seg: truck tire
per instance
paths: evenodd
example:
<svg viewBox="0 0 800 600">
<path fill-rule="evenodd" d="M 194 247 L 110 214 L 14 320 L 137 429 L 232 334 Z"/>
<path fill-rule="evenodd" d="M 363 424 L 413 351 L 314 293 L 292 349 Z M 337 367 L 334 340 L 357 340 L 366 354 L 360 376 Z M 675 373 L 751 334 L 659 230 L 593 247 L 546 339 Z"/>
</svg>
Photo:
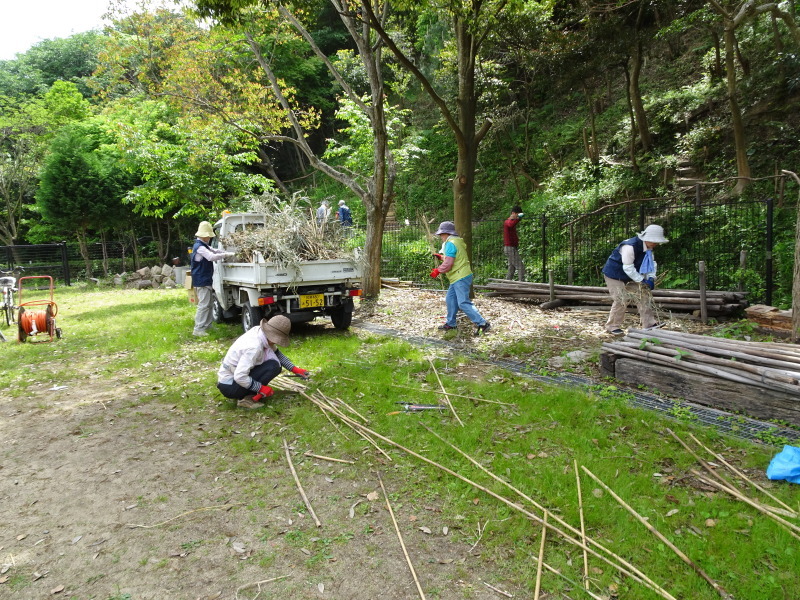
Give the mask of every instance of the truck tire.
<svg viewBox="0 0 800 600">
<path fill-rule="evenodd" d="M 242 326 L 245 333 L 253 327 L 259 324 L 263 316 L 263 312 L 260 306 L 253 307 L 249 303 L 242 304 L 241 318 L 242 316 Z"/>
<path fill-rule="evenodd" d="M 330 312 L 331 321 L 335 328 L 341 330 L 346 330 L 350 327 L 352 320 L 352 311 L 346 311 L 344 307 L 343 307 Z"/>
<path fill-rule="evenodd" d="M 212 305 L 211 309 L 213 322 L 218 323 L 222 323 L 226 321 L 223 310 L 217 298 L 216 294 L 212 294 Z"/>
</svg>

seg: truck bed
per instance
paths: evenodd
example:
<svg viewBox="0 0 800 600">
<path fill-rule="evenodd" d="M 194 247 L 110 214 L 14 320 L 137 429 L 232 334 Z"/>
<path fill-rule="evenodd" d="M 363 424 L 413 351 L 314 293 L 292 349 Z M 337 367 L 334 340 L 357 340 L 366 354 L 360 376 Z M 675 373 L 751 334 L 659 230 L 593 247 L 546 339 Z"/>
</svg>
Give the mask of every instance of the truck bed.
<svg viewBox="0 0 800 600">
<path fill-rule="evenodd" d="M 224 283 L 228 285 L 234 285 L 258 287 L 285 286 L 298 286 L 306 284 L 312 284 L 319 285 L 340 283 L 347 280 L 356 280 L 360 279 L 361 274 L 355 263 L 349 260 L 335 259 L 330 259 L 300 263 L 299 267 L 291 266 L 279 266 L 273 263 L 220 263 L 220 274 Z"/>
</svg>

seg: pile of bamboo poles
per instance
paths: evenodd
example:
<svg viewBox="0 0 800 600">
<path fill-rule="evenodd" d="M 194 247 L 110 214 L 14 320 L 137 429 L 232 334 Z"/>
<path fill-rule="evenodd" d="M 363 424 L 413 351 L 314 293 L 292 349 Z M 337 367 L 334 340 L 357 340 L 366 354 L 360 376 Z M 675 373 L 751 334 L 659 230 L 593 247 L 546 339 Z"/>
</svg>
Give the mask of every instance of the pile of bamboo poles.
<svg viewBox="0 0 800 600">
<path fill-rule="evenodd" d="M 503 297 L 513 299 L 525 299 L 543 302 L 543 308 L 551 308 L 573 304 L 610 305 L 612 302 L 607 287 L 597 286 L 558 285 L 546 283 L 520 282 L 500 279 L 489 279 L 487 285 L 474 287 L 483 290 L 489 290 L 488 296 Z M 654 303 L 659 310 L 666 312 L 695 312 L 700 313 L 705 305 L 709 317 L 730 316 L 738 313 L 748 306 L 745 292 L 731 292 L 702 290 L 656 289 L 652 293 Z"/>
<path fill-rule="evenodd" d="M 704 336 L 665 330 L 648 331 L 631 329 L 622 340 L 603 344 L 603 350 L 617 356 L 631 358 L 648 363 L 652 363 L 770 390 L 777 390 L 800 397 L 800 350 L 788 344 L 742 341 Z"/>
</svg>

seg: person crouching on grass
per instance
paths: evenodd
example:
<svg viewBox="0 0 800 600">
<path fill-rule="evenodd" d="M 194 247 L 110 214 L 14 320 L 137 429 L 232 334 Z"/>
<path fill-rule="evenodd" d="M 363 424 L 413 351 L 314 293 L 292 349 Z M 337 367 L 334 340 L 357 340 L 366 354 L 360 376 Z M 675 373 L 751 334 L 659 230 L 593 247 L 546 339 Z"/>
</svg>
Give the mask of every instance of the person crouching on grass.
<svg viewBox="0 0 800 600">
<path fill-rule="evenodd" d="M 442 242 L 442 247 L 439 253 L 434 255 L 442 262 L 440 266 L 431 270 L 430 277 L 435 278 L 444 273 L 450 283 L 446 295 L 447 318 L 445 323 L 437 328 L 445 331 L 456 329 L 456 316 L 459 310 L 463 311 L 468 318 L 476 325 L 476 335 L 480 335 L 489 331 L 490 323 L 481 316 L 470 299 L 470 293 L 473 277 L 465 243 L 463 239 L 457 235 L 454 222 L 446 221 L 441 223 L 435 234 L 439 236 Z"/>
<path fill-rule="evenodd" d="M 278 346 L 288 346 L 291 321 L 284 315 L 277 315 L 268 320 L 262 319 L 259 325 L 252 328 L 237 339 L 229 349 L 219 369 L 217 388 L 226 398 L 235 399 L 239 407 L 256 409 L 264 406 L 263 400 L 273 395 L 274 391 L 267 384 L 280 374 L 282 367 L 307 380 L 310 376 L 309 371 L 296 366 L 281 352 Z"/>
</svg>

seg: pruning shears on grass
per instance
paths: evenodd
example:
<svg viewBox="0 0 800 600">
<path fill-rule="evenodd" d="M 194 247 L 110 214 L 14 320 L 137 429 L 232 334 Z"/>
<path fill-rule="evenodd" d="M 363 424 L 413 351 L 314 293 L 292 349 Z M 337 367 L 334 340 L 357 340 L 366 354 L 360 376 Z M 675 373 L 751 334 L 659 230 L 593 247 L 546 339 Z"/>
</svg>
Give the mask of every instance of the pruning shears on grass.
<svg viewBox="0 0 800 600">
<path fill-rule="evenodd" d="M 403 412 L 420 412 L 428 410 L 437 410 L 442 411 L 447 409 L 446 406 L 438 404 L 415 404 L 407 402 L 397 402 L 395 403 L 403 406 L 403 410 L 394 411 L 387 414 L 392 415 L 399 414 Z"/>
</svg>

